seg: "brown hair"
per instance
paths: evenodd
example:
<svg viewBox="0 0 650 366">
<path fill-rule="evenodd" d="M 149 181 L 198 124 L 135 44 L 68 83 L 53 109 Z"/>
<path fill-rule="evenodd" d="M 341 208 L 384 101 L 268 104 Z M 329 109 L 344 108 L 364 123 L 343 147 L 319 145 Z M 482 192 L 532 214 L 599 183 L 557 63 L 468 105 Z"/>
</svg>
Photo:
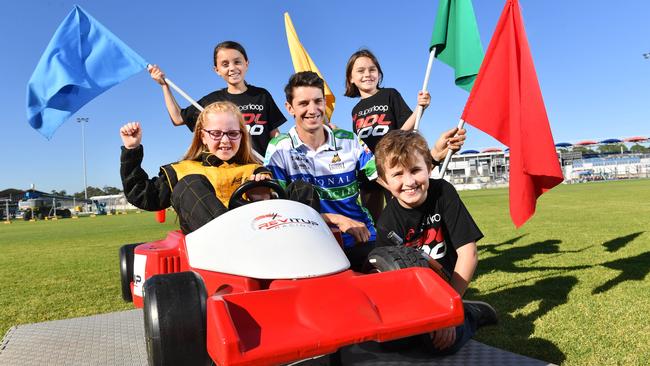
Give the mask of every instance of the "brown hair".
<svg viewBox="0 0 650 366">
<path fill-rule="evenodd" d="M 385 168 L 391 168 L 399 164 L 399 165 L 406 167 L 414 166 L 418 152 L 423 158 L 430 172 L 433 168 L 433 159 L 426 141 L 422 135 L 415 131 L 393 130 L 388 133 L 380 140 L 375 149 L 376 166 L 379 177 L 385 180 Z"/>
<path fill-rule="evenodd" d="M 246 52 L 242 45 L 237 42 L 233 41 L 225 41 L 216 45 L 214 49 L 213 56 L 214 65 L 216 68 L 217 64 L 217 55 L 219 50 L 224 49 L 232 49 L 237 51 L 241 53 L 246 61 L 248 61 L 248 57 Z"/>
<path fill-rule="evenodd" d="M 201 136 L 205 119 L 208 113 L 231 113 L 238 121 L 239 129 L 242 133 L 240 145 L 238 150 L 232 160 L 241 164 L 250 164 L 248 163 L 262 164 L 255 157 L 252 152 L 250 138 L 246 128 L 243 117 L 238 107 L 233 103 L 226 101 L 220 101 L 209 105 L 200 113 L 195 125 L 193 138 L 190 146 L 184 156 L 182 160 L 195 160 L 199 158 L 202 152 L 206 151 L 207 147 L 203 144 Z"/>
<path fill-rule="evenodd" d="M 319 77 L 317 73 L 310 71 L 304 71 L 295 73 L 291 76 L 284 90 L 285 90 L 286 101 L 292 105 L 294 88 L 303 87 L 314 87 L 319 88 L 324 96 L 324 80 Z"/>
<path fill-rule="evenodd" d="M 350 79 L 352 72 L 353 67 L 356 60 L 362 57 L 366 57 L 370 59 L 374 64 L 377 68 L 379 75 L 379 80 L 377 86 L 379 88 L 381 83 L 383 80 L 383 72 L 379 63 L 377 59 L 373 53 L 367 49 L 361 49 L 356 52 L 352 54 L 347 63 L 346 68 L 346 88 L 344 95 L 348 97 L 360 97 L 360 92 L 356 85 L 350 82 Z"/>
</svg>

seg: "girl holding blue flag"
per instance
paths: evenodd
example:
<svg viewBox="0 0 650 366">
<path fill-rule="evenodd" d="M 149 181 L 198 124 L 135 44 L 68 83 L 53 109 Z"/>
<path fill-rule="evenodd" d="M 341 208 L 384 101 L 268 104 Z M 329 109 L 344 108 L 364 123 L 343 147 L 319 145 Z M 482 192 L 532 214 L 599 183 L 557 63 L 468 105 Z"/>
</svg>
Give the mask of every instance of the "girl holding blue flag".
<svg viewBox="0 0 650 366">
<path fill-rule="evenodd" d="M 251 139 L 253 149 L 264 156 L 269 140 L 279 134 L 278 127 L 284 123 L 286 119 L 277 106 L 269 92 L 265 89 L 246 83 L 245 78 L 249 63 L 247 53 L 241 44 L 233 41 L 225 41 L 218 44 L 214 50 L 214 70 L 226 83 L 228 87 L 213 92 L 198 100 L 198 104 L 203 107 L 217 101 L 230 101 L 239 107 Z M 172 122 L 176 126 L 185 125 L 193 132 L 200 111 L 192 105 L 181 110 L 166 81 L 164 72 L 157 65 L 152 65 L 149 70 L 151 76 L 162 88 L 166 106 Z"/>
</svg>

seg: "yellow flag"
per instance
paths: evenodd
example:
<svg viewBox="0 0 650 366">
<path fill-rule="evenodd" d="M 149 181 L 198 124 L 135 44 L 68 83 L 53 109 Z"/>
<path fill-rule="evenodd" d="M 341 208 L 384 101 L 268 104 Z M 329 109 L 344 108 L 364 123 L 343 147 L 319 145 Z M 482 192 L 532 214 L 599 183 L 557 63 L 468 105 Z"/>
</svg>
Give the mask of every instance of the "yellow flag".
<svg viewBox="0 0 650 366">
<path fill-rule="evenodd" d="M 284 15 L 287 38 L 291 56 L 295 71 L 295 72 L 308 71 L 312 71 L 316 73 L 324 80 L 325 80 L 315 64 L 307 52 L 302 45 L 298 37 L 290 17 L 286 11 Z M 324 87 L 326 106 L 326 114 L 327 122 L 330 122 L 333 111 L 335 107 L 335 98 L 327 83 L 325 81 Z"/>
</svg>

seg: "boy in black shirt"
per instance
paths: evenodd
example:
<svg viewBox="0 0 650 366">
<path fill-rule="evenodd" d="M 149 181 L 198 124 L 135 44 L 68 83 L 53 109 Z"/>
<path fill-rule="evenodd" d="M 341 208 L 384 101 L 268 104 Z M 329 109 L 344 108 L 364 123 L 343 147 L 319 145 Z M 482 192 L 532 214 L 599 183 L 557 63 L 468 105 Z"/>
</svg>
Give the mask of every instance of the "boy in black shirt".
<svg viewBox="0 0 650 366">
<path fill-rule="evenodd" d="M 376 150 L 378 181 L 394 196 L 387 204 L 377 224 L 377 246 L 388 245 L 397 245 L 395 238 L 403 244 L 423 250 L 440 263 L 450 276 L 450 284 L 462 297 L 475 271 L 478 261 L 476 243 L 483 235 L 460 199 L 452 185 L 444 180 L 429 179 L 433 166 L 433 161 L 425 139 L 416 132 L 396 130 L 389 133 L 378 143 Z M 496 323 L 496 313 L 492 307 L 485 303 L 464 301 L 465 321 L 463 325 L 439 330 L 432 333 L 431 338 L 434 352 L 444 354 L 454 353 L 472 337 L 478 327 Z"/>
</svg>

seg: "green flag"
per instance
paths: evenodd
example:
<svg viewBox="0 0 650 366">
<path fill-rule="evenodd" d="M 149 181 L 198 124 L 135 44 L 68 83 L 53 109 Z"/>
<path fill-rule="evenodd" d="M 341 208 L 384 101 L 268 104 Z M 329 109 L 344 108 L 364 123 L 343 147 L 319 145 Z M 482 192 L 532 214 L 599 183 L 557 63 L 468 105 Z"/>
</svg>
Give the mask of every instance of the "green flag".
<svg viewBox="0 0 650 366">
<path fill-rule="evenodd" d="M 480 67 L 484 55 L 471 0 L 440 0 L 431 42 L 430 49 L 436 48 L 435 53 L 438 59 L 455 69 L 455 84 L 465 90 L 470 91 Z"/>
</svg>

